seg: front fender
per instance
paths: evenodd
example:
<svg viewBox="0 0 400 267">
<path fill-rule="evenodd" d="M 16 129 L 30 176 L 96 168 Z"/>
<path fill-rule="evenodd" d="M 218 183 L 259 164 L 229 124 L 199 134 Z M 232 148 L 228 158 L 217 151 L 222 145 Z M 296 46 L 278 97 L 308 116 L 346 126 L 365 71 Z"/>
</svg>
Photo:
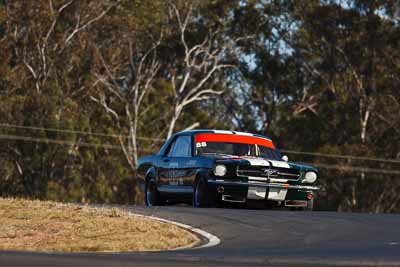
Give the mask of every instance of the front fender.
<svg viewBox="0 0 400 267">
<path fill-rule="evenodd" d="M 197 169 L 195 173 L 195 178 L 194 185 L 200 177 L 204 177 L 206 181 L 207 181 L 210 176 L 210 172 L 212 171 L 212 168 L 206 168 L 202 167 L 204 168 Z"/>
<path fill-rule="evenodd" d="M 150 169 L 149 167 L 145 173 L 145 179 L 146 181 L 149 176 L 154 176 L 152 177 L 157 178 L 156 171 L 155 167 L 153 166 L 150 167 Z"/>
</svg>

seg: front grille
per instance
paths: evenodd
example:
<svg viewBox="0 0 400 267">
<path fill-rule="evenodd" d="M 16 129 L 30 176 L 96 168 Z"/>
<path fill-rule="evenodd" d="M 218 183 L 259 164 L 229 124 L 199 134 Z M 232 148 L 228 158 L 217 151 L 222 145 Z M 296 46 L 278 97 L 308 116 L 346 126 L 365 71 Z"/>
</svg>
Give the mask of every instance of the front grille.
<svg viewBox="0 0 400 267">
<path fill-rule="evenodd" d="M 277 167 L 253 166 L 239 166 L 237 170 L 237 176 L 248 177 L 248 176 L 255 177 L 265 178 L 280 179 L 286 179 L 291 181 L 295 181 L 299 180 L 300 176 L 300 171 L 296 169 L 284 168 Z"/>
</svg>

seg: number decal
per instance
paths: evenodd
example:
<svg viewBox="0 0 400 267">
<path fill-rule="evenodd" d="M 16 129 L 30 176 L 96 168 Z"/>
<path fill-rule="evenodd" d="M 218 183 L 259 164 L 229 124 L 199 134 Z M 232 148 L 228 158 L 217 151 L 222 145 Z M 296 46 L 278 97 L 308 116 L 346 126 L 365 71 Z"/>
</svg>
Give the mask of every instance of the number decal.
<svg viewBox="0 0 400 267">
<path fill-rule="evenodd" d="M 167 177 L 170 185 L 175 186 L 183 184 L 183 179 L 178 177 L 182 175 L 182 171 L 180 171 L 178 170 L 179 164 L 177 163 L 169 163 L 168 167 L 169 169 L 169 171 L 167 173 Z"/>
<path fill-rule="evenodd" d="M 206 147 L 207 145 L 207 143 L 205 142 L 199 142 L 197 143 L 196 144 L 197 149 L 198 148 L 202 147 Z"/>
</svg>

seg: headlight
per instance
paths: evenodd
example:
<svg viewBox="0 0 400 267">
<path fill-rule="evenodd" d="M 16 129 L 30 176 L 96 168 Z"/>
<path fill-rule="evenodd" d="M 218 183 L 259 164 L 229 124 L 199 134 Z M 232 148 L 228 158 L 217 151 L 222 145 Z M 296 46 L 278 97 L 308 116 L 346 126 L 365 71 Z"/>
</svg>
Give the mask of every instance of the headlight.
<svg viewBox="0 0 400 267">
<path fill-rule="evenodd" d="M 214 175 L 217 176 L 224 176 L 226 174 L 227 170 L 226 166 L 224 165 L 216 165 L 214 169 Z"/>
<path fill-rule="evenodd" d="M 315 172 L 311 171 L 310 172 L 306 172 L 304 182 L 310 183 L 314 183 L 317 179 L 317 174 Z"/>
</svg>

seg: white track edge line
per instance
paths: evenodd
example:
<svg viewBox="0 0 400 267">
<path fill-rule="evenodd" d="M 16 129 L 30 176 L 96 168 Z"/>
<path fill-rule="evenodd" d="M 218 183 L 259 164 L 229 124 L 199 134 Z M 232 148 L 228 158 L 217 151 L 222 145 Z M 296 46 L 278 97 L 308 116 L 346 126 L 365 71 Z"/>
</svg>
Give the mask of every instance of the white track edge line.
<svg viewBox="0 0 400 267">
<path fill-rule="evenodd" d="M 182 248 L 172 249 L 169 250 L 193 249 L 198 249 L 211 247 L 216 246 L 221 243 L 220 239 L 216 236 L 210 233 L 195 227 L 181 223 L 162 218 L 150 215 L 136 214 L 138 213 L 128 212 L 135 216 L 148 218 L 156 220 L 162 222 L 172 224 L 200 235 L 209 241 L 207 243 L 200 246 L 190 247 L 186 248 L 186 247 Z"/>
</svg>

